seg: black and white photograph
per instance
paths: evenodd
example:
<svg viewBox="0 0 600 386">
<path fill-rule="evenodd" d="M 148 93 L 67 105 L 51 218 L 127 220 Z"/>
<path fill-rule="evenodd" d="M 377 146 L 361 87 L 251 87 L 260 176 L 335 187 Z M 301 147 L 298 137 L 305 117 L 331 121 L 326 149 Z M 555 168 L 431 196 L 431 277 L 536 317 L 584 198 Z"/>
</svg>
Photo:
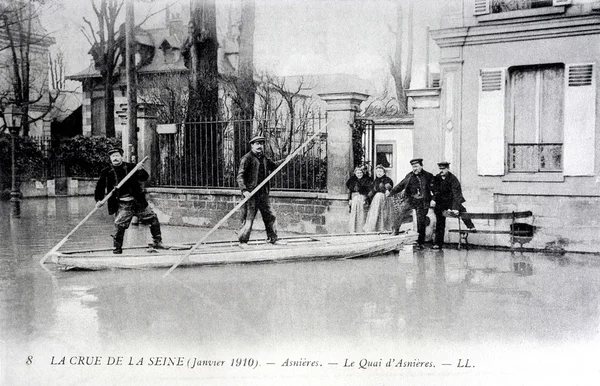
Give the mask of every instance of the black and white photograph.
<svg viewBox="0 0 600 386">
<path fill-rule="evenodd" d="M 600 0 L 0 0 L 0 385 L 600 385 Z"/>
</svg>

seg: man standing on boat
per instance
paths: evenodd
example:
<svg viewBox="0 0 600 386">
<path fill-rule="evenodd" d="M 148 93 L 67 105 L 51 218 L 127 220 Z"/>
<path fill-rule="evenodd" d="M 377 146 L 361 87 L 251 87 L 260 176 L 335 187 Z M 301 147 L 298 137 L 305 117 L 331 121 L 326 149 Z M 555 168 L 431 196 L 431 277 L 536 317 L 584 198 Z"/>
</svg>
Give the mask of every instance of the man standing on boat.
<svg viewBox="0 0 600 386">
<path fill-rule="evenodd" d="M 444 211 L 450 211 L 456 215 L 467 211 L 462 204 L 465 202 L 462 192 L 461 185 L 457 177 L 449 171 L 450 162 L 440 162 L 438 165 L 440 172 L 433 178 L 433 195 L 435 202 L 434 212 L 436 216 L 435 239 L 433 249 L 443 249 L 446 218 L 443 214 Z M 475 228 L 471 219 L 463 218 L 462 220 L 468 228 L 473 231 Z"/>
<path fill-rule="evenodd" d="M 424 249 L 425 236 L 427 224 L 427 215 L 432 197 L 431 190 L 433 179 L 433 175 L 423 169 L 423 159 L 417 158 L 410 161 L 412 172 L 408 173 L 402 181 L 391 189 L 390 195 L 394 195 L 404 191 L 409 200 L 411 208 L 416 209 L 418 238 L 417 243 L 417 249 Z"/>
<path fill-rule="evenodd" d="M 274 244 L 278 242 L 277 233 L 275 227 L 275 216 L 270 205 L 269 196 L 270 187 L 268 182 L 263 186 L 251 197 L 250 194 L 256 187 L 268 177 L 270 173 L 278 167 L 283 161 L 273 161 L 264 154 L 265 137 L 261 135 L 257 135 L 250 140 L 251 150 L 242 157 L 240 161 L 240 165 L 237 176 L 237 182 L 245 199 L 249 197 L 242 210 L 242 217 L 243 225 L 239 232 L 238 238 L 241 245 L 247 244 L 251 233 L 254 220 L 258 209 L 260 210 L 267 235 L 267 242 Z"/>
<path fill-rule="evenodd" d="M 149 174 L 143 169 L 138 169 L 108 200 L 108 211 L 110 215 L 116 214 L 114 222 L 115 226 L 114 245 L 113 254 L 121 254 L 125 231 L 129 226 L 133 216 L 137 216 L 141 224 L 149 224 L 153 242 L 152 247 L 156 249 L 165 249 L 162 243 L 160 224 L 158 218 L 148 204 L 141 183 L 149 178 Z M 111 148 L 108 152 L 111 164 L 102 170 L 95 189 L 95 199 L 99 208 L 102 201 L 107 193 L 112 191 L 136 165 L 132 163 L 123 162 L 123 150 L 119 148 Z"/>
</svg>

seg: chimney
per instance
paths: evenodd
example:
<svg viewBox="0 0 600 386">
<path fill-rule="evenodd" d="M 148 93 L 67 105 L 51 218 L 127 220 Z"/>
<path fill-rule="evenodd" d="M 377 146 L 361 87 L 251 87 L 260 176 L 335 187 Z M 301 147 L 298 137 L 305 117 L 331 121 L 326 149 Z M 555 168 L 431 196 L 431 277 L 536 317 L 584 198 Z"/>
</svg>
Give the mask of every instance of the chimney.
<svg viewBox="0 0 600 386">
<path fill-rule="evenodd" d="M 181 16 L 181 12 L 171 12 L 169 7 L 167 7 L 166 12 L 166 27 L 169 31 L 169 35 L 178 37 L 180 41 L 183 41 L 183 36 L 184 32 L 183 23 Z"/>
</svg>

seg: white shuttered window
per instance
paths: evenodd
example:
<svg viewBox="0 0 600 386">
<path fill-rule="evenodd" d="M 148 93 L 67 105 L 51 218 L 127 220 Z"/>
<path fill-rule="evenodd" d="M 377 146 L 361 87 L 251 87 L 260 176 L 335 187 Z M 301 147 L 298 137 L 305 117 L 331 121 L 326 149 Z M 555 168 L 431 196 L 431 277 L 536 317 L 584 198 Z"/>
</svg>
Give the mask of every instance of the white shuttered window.
<svg viewBox="0 0 600 386">
<path fill-rule="evenodd" d="M 505 136 L 504 132 L 505 124 L 505 100 L 506 78 L 506 69 L 502 68 L 494 69 L 482 69 L 480 73 L 478 110 L 477 151 L 477 169 L 479 175 L 487 175 L 491 176 L 504 175 L 505 165 Z"/>
<path fill-rule="evenodd" d="M 564 175 L 594 175 L 595 153 L 595 131 L 596 109 L 596 88 L 594 64 L 568 64 L 565 91 L 564 144 Z"/>
</svg>

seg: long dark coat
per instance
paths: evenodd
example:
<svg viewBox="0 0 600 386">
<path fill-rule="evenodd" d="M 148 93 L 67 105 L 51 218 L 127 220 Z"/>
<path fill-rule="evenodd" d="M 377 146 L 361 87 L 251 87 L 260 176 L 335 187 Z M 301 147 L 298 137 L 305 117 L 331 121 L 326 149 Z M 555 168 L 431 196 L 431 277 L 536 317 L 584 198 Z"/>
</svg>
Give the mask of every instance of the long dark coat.
<svg viewBox="0 0 600 386">
<path fill-rule="evenodd" d="M 264 155 L 259 156 L 250 151 L 241 158 L 237 176 L 238 185 L 242 192 L 247 191 L 251 192 L 274 170 L 284 161 L 282 160 L 278 161 L 274 161 Z M 264 177 L 259 182 L 259 169 L 261 166 L 261 162 L 263 167 Z M 270 188 L 268 181 L 261 190 L 268 194 L 270 190 Z"/>
<path fill-rule="evenodd" d="M 461 185 L 457 177 L 449 172 L 444 180 L 439 173 L 435 176 L 433 182 L 433 198 L 436 203 L 436 207 L 438 207 L 442 210 L 448 209 L 457 210 L 461 210 L 462 205 L 465 201 L 462 192 Z"/>
<path fill-rule="evenodd" d="M 402 181 L 392 188 L 390 192 L 391 195 L 399 194 L 404 189 L 413 209 L 418 207 L 416 206 L 421 206 L 426 209 L 429 208 L 432 197 L 433 174 L 423 170 L 417 175 L 412 172 L 408 173 Z M 417 199 L 418 194 L 423 198 Z"/>
<path fill-rule="evenodd" d="M 141 182 L 148 180 L 149 174 L 143 169 L 139 169 L 131 178 L 127 180 L 125 184 L 110 197 L 107 204 L 108 212 L 111 215 L 117 212 L 119 203 L 119 198 L 122 191 L 129 191 L 132 196 L 141 209 L 145 209 L 148 205 Z M 94 195 L 96 201 L 102 200 L 129 172 L 135 168 L 136 164 L 123 162 L 120 166 L 115 167 L 111 165 L 105 168 L 101 171 L 99 180 L 97 182 Z"/>
</svg>

